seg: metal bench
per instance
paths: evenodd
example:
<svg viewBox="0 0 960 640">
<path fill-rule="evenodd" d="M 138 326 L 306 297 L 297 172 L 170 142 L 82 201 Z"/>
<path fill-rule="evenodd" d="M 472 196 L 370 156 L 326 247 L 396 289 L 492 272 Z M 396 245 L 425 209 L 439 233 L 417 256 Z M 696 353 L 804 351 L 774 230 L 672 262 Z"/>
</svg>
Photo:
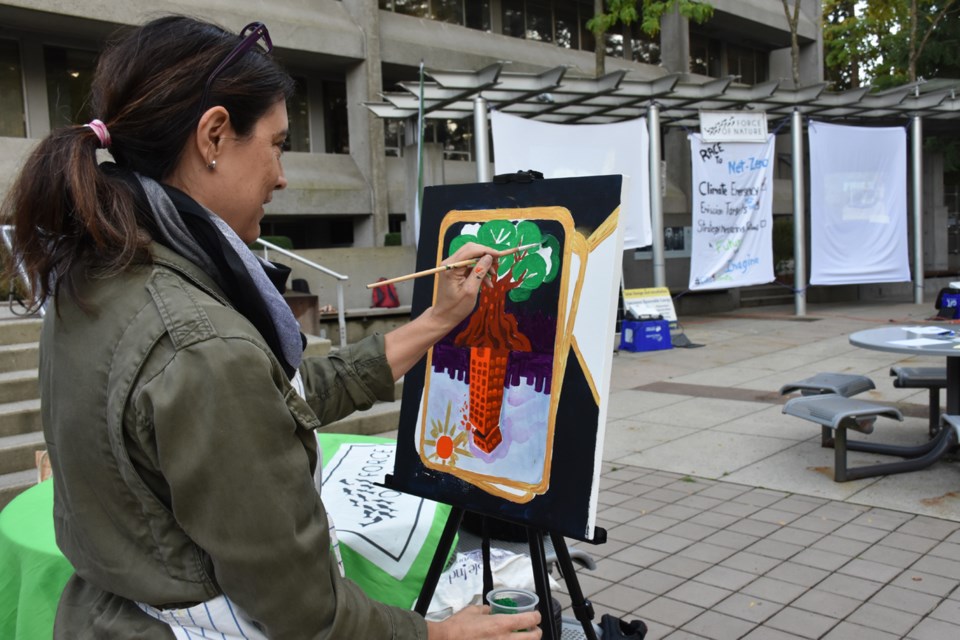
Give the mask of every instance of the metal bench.
<svg viewBox="0 0 960 640">
<path fill-rule="evenodd" d="M 811 395 L 791 399 L 784 405 L 783 413 L 811 421 L 821 425 L 821 446 L 834 448 L 834 481 L 839 482 L 919 470 L 930 466 L 957 443 L 957 425 L 960 421 L 960 416 L 943 416 L 944 421 L 953 427 L 941 429 L 935 438 L 926 443 L 916 446 L 891 445 L 847 440 L 847 430 L 852 429 L 868 434 L 872 432 L 875 421 L 880 415 L 903 421 L 903 416 L 898 409 L 867 401 L 843 397 L 835 394 Z M 900 457 L 902 461 L 849 468 L 847 464 L 847 450 Z"/>
<path fill-rule="evenodd" d="M 895 388 L 926 388 L 929 392 L 929 433 L 931 438 L 935 436 L 940 427 L 940 390 L 946 388 L 946 367 L 912 367 L 899 365 L 890 368 L 890 375 L 895 377 L 893 384 Z"/>
<path fill-rule="evenodd" d="M 835 373 L 823 372 L 799 381 L 783 385 L 780 389 L 780 394 L 785 395 L 799 390 L 803 396 L 827 394 L 834 394 L 844 397 L 850 397 L 875 388 L 873 381 L 869 377 L 856 374 Z"/>
</svg>

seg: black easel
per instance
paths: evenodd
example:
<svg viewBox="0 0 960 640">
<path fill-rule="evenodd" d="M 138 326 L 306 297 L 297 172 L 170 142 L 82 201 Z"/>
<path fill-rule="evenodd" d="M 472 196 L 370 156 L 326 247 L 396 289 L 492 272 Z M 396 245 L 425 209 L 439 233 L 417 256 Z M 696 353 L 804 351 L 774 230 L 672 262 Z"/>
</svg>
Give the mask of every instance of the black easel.
<svg viewBox="0 0 960 640">
<path fill-rule="evenodd" d="M 539 607 L 543 640 L 560 640 L 561 629 L 554 629 L 552 604 L 545 548 L 543 542 L 544 531 L 529 524 L 526 528 L 536 591 L 539 597 Z M 592 603 L 585 598 L 579 584 L 564 536 L 550 531 L 550 537 L 553 544 L 560 570 L 568 589 L 575 617 L 581 623 L 587 640 L 599 640 L 592 622 L 594 615 Z M 453 544 L 454 539 L 466 511 L 463 507 L 452 506 L 414 610 L 422 615 L 426 614 Z M 484 524 L 483 546 L 484 596 L 492 587 L 492 573 L 490 568 L 489 541 Z M 591 544 L 601 544 L 606 541 L 606 530 L 597 527 Z"/>
</svg>

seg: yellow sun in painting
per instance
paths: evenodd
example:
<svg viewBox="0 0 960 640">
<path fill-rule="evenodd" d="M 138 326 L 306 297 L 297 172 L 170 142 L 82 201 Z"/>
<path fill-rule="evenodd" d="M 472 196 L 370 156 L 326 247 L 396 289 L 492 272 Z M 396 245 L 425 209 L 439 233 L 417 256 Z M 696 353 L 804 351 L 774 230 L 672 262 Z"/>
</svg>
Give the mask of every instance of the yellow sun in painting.
<svg viewBox="0 0 960 640">
<path fill-rule="evenodd" d="M 448 402 L 443 423 L 438 419 L 433 419 L 429 438 L 424 441 L 427 450 L 432 447 L 433 451 L 428 454 L 427 458 L 444 465 L 456 466 L 459 456 L 474 457 L 466 447 L 468 439 L 468 431 L 458 431 L 456 422 L 451 424 L 451 409 L 452 403 Z"/>
</svg>

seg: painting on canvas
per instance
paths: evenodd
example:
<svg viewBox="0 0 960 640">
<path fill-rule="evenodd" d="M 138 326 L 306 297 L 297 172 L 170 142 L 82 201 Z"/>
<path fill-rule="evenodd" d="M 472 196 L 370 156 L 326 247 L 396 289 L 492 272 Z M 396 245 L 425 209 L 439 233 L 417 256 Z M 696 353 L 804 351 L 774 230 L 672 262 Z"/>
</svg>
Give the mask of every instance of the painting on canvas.
<svg viewBox="0 0 960 640">
<path fill-rule="evenodd" d="M 618 219 L 621 180 L 620 176 L 537 181 L 529 184 L 483 184 L 433 188 L 426 190 L 417 269 L 434 267 L 468 241 L 500 250 L 525 247 L 499 259 L 492 286 L 483 287 L 475 311 L 429 351 L 425 361 L 406 375 L 396 466 L 391 484 L 406 491 L 476 511 L 584 539 L 592 536 L 615 318 L 622 240 Z M 420 313 L 433 302 L 435 279 L 423 278 L 415 284 L 413 313 Z"/>
</svg>

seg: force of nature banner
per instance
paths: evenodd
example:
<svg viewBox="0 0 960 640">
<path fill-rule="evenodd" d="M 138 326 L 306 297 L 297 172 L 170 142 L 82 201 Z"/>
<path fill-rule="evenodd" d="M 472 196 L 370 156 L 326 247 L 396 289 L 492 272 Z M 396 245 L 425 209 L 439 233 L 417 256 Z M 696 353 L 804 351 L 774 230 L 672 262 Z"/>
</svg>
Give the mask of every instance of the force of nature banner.
<svg viewBox="0 0 960 640">
<path fill-rule="evenodd" d="M 765 143 L 719 142 L 706 144 L 698 133 L 689 136 L 691 146 L 693 198 L 693 236 L 689 288 L 693 290 L 724 289 L 772 282 L 774 278 L 772 240 L 772 172 L 774 137 L 770 134 Z"/>
</svg>

